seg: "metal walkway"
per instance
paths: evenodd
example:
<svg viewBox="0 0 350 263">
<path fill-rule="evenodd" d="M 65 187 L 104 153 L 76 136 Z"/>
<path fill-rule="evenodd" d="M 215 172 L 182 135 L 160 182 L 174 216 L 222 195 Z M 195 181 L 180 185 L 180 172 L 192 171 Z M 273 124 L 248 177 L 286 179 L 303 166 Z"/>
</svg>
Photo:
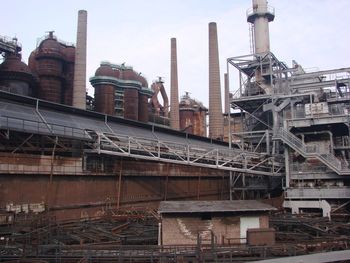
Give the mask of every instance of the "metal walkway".
<svg viewBox="0 0 350 263">
<path fill-rule="evenodd" d="M 180 143 L 172 141 L 166 141 L 158 139 L 149 139 L 131 136 L 123 134 L 96 132 L 97 131 L 88 131 L 89 135 L 93 138 L 94 142 L 89 144 L 92 150 L 86 150 L 85 152 L 129 157 L 156 161 L 202 167 L 260 175 L 279 175 L 280 167 L 271 165 L 274 162 L 269 158 L 265 158 L 265 155 L 236 149 L 220 148 L 211 146 L 197 145 L 186 143 Z"/>
<path fill-rule="evenodd" d="M 0 36 L 0 52 L 15 53 L 21 51 L 21 45 L 18 43 L 16 38 L 12 38 L 12 39 L 8 37 Z"/>
<path fill-rule="evenodd" d="M 290 132 L 280 127 L 277 131 L 273 139 L 280 139 L 290 147 L 306 158 L 316 158 L 328 167 L 335 172 L 340 175 L 350 175 L 350 169 L 343 166 L 342 162 L 338 159 L 331 153 L 319 153 L 317 146 L 310 146 L 306 145 L 303 141 Z"/>
<path fill-rule="evenodd" d="M 230 149 L 227 143 L 185 133 L 153 125 L 123 119 L 94 112 L 82 110 L 67 106 L 16 95 L 5 92 L 0 92 L 0 131 L 7 132 L 20 132 L 28 134 L 37 134 L 67 138 L 84 142 L 84 153 L 89 153 L 121 156 L 139 159 L 217 169 L 251 174 L 271 176 L 280 174 L 281 167 L 274 163 L 272 158 L 262 153 L 254 153 L 237 149 Z"/>
</svg>

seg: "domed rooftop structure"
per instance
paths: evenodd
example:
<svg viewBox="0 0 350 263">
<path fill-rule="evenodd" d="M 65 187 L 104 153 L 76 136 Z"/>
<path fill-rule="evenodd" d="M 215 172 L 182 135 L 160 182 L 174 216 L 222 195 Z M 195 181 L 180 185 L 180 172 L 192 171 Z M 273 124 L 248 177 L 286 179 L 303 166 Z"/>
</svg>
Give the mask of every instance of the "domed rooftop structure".
<svg viewBox="0 0 350 263">
<path fill-rule="evenodd" d="M 16 54 L 7 55 L 5 60 L 0 66 L 0 89 L 10 92 L 23 95 L 30 96 L 34 95 L 36 92 L 36 88 L 37 80 L 30 69 L 26 64 L 21 61 L 20 55 Z"/>
<path fill-rule="evenodd" d="M 139 76 L 132 68 L 128 68 L 126 69 L 122 69 L 122 79 L 124 80 L 139 81 Z"/>
<path fill-rule="evenodd" d="M 2 73 L 6 72 L 7 73 L 11 72 L 14 73 L 28 74 L 27 75 L 33 76 L 33 75 L 29 67 L 23 62 L 21 60 L 20 56 L 13 54 L 9 55 L 8 55 L 5 60 L 1 65 L 0 63 L 0 72 Z"/>
<path fill-rule="evenodd" d="M 112 64 L 105 62 L 101 62 L 101 63 L 100 67 L 96 70 L 95 75 L 96 76 L 105 76 L 117 78 L 120 78 L 120 70 L 112 65 Z"/>
<path fill-rule="evenodd" d="M 75 47 L 71 46 L 67 46 L 62 49 L 62 52 L 64 56 L 66 61 L 71 62 L 75 62 Z"/>
<path fill-rule="evenodd" d="M 49 32 L 49 35 L 45 37 L 47 38 L 43 40 L 42 40 L 38 48 L 38 55 L 40 56 L 44 56 L 48 54 L 52 57 L 55 57 L 61 59 L 63 56 L 61 50 L 62 52 L 62 46 L 53 35 L 53 32 Z"/>
<path fill-rule="evenodd" d="M 57 40 L 52 38 L 50 38 L 43 40 L 40 44 L 38 50 L 39 48 L 39 51 L 49 50 L 55 52 L 60 52 L 61 50 L 61 45 Z"/>
<path fill-rule="evenodd" d="M 200 102 L 190 97 L 188 92 L 186 92 L 186 94 L 182 96 L 179 104 L 180 108 L 188 108 L 197 109 L 201 108 L 202 109 L 206 109 L 206 107 Z"/>
<path fill-rule="evenodd" d="M 144 87 L 148 87 L 148 83 L 145 77 L 142 76 L 140 72 L 137 77 L 137 81 L 141 82 L 143 88 Z"/>
</svg>

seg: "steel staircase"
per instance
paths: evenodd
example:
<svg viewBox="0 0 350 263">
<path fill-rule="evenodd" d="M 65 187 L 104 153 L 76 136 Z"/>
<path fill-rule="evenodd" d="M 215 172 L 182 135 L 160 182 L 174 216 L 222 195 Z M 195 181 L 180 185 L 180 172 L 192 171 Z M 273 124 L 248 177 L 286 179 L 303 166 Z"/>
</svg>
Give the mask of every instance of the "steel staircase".
<svg viewBox="0 0 350 263">
<path fill-rule="evenodd" d="M 338 159 L 331 153 L 319 153 L 317 147 L 318 146 L 309 146 L 305 144 L 302 140 L 297 137 L 292 133 L 282 128 L 279 128 L 275 135 L 273 139 L 279 139 L 281 140 L 294 150 L 306 158 L 316 158 L 328 167 L 335 172 L 340 175 L 346 175 L 350 174 L 350 169 L 346 167 L 343 167 L 342 162 Z"/>
</svg>

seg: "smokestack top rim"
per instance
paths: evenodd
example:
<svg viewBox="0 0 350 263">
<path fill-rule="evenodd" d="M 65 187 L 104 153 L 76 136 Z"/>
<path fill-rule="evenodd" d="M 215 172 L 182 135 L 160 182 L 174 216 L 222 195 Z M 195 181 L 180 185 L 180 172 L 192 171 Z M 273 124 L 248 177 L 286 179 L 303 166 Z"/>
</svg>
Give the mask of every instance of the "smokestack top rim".
<svg viewBox="0 0 350 263">
<path fill-rule="evenodd" d="M 87 14 L 87 10 L 79 10 L 78 13 L 81 14 Z"/>
</svg>

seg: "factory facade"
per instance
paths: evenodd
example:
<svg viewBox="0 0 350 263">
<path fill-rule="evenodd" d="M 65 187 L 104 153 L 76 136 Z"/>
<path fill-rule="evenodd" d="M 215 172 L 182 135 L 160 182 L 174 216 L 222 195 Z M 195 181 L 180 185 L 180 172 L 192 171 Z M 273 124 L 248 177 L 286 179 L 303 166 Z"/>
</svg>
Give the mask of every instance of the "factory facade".
<svg viewBox="0 0 350 263">
<path fill-rule="evenodd" d="M 334 217 L 347 218 L 350 198 L 350 148 L 349 144 L 350 68 L 308 72 L 294 60 L 291 68 L 281 61 L 270 51 L 269 24 L 275 17 L 275 10 L 264 0 L 252 0 L 253 7 L 247 10 L 247 21 L 254 36 L 251 40 L 252 54 L 228 58 L 225 79 L 224 113 L 222 107 L 217 24 L 213 22 L 208 23 L 209 108 L 187 93 L 179 98 L 177 38 L 170 38 L 170 99 L 166 92 L 164 79 L 160 78 L 151 83 L 130 65 L 101 62 L 89 80 L 94 90 L 94 97 L 86 95 L 86 71 L 87 11 L 81 10 L 78 14 L 77 40 L 75 45 L 58 39 L 51 31 L 41 40 L 31 54 L 27 65 L 21 61 L 21 47 L 17 40 L 0 38 L 0 47 L 5 56 L 0 68 L 0 224 L 7 227 L 5 232 L 19 235 L 7 239 L 17 249 L 5 252 L 9 260 L 21 256 L 19 247 L 31 247 L 23 253 L 33 258 L 39 254 L 45 259 L 52 257 L 55 250 L 66 259 L 82 259 L 91 252 L 84 244 L 101 246 L 111 254 L 103 255 L 107 261 L 118 255 L 120 260 L 128 253 L 114 250 L 116 245 L 145 243 L 148 239 L 139 240 L 129 233 L 139 233 L 140 221 L 155 220 L 151 227 L 158 226 L 158 247 L 154 235 L 150 239 L 157 248 L 147 247 L 144 251 L 154 251 L 160 259 L 162 248 L 177 247 L 165 257 L 176 257 L 178 246 L 196 247 L 188 261 L 201 260 L 202 246 L 210 245 L 211 260 L 224 255 L 246 256 L 248 246 L 262 246 L 273 255 L 276 248 L 281 255 L 287 255 L 286 249 L 275 246 L 275 240 L 290 240 L 271 228 L 270 222 L 281 228 L 281 219 L 269 218 L 275 208 L 255 200 L 279 203 L 278 210 L 292 214 L 315 213 L 330 220 Z M 85 231 L 96 218 L 109 219 L 102 223 L 104 238 L 93 239 L 96 234 L 85 235 Z M 320 241 L 315 237 L 313 248 L 308 247 L 308 240 L 298 240 L 299 232 L 292 248 L 304 247 L 304 253 L 321 248 Z M 339 238 L 329 237 L 327 249 L 347 247 L 349 241 L 345 235 Z M 70 220 L 75 223 L 62 228 L 57 222 L 55 231 L 49 233 L 51 216 L 57 221 Z M 231 91 L 229 80 L 233 70 L 238 71 L 239 78 L 238 89 Z M 60 230 L 71 227 L 78 232 L 73 235 L 59 236 Z M 130 240 L 119 234 L 131 224 L 136 230 L 124 233 Z M 37 226 L 37 235 L 31 235 L 28 226 Z M 57 243 L 51 244 L 50 238 L 54 233 Z M 222 255 L 212 247 L 226 249 Z M 133 214 L 135 206 L 142 210 Z M 301 225 L 306 228 L 311 224 L 307 222 Z M 0 239 L 0 248 L 3 244 L 5 239 Z M 320 227 L 313 232 L 320 234 Z"/>
</svg>

